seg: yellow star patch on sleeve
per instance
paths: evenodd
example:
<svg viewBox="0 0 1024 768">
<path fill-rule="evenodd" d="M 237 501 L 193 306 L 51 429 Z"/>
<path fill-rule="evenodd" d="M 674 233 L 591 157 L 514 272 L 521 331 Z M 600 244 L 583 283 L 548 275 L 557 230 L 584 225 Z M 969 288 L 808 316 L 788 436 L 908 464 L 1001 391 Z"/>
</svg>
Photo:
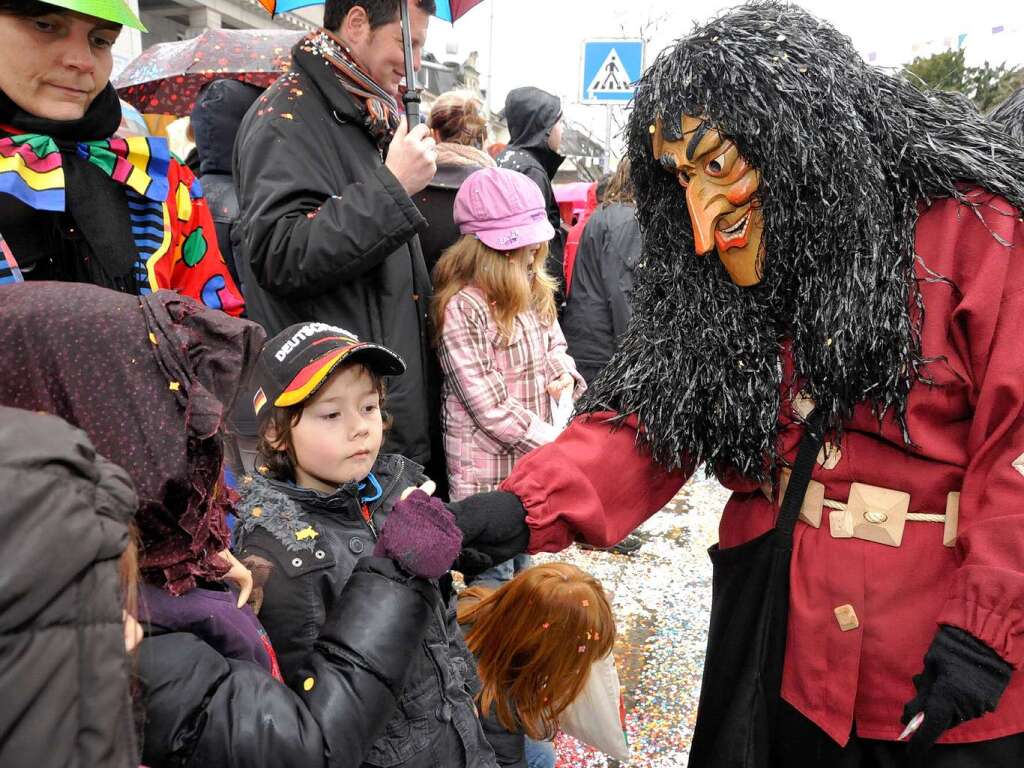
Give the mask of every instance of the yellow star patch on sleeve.
<svg viewBox="0 0 1024 768">
<path fill-rule="evenodd" d="M 311 526 L 307 526 L 307 527 L 295 533 L 295 540 L 302 541 L 308 539 L 314 539 L 319 536 L 318 532 Z"/>
</svg>

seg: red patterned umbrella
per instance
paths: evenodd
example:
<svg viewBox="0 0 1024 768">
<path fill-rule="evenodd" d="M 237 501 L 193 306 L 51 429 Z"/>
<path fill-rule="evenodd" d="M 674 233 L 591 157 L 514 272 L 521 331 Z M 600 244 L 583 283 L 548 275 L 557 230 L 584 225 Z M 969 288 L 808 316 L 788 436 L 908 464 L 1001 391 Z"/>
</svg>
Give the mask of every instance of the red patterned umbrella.
<svg viewBox="0 0 1024 768">
<path fill-rule="evenodd" d="M 290 63 L 291 48 L 302 36 L 302 32 L 283 30 L 232 30 L 214 29 L 188 40 L 154 45 L 130 63 L 114 82 L 120 97 L 144 113 L 157 113 L 184 116 L 190 114 L 197 94 L 204 85 L 216 79 L 235 79 L 265 87 L 269 86 Z"/>
</svg>

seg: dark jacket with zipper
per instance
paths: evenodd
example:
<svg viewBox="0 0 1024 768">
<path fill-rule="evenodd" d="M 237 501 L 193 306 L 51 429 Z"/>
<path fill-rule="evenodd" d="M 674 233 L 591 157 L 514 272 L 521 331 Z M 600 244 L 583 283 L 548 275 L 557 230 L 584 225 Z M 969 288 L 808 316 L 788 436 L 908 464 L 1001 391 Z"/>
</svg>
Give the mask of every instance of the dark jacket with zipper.
<svg viewBox="0 0 1024 768">
<path fill-rule="evenodd" d="M 588 385 L 592 384 L 616 350 L 631 316 L 633 273 L 641 255 L 641 235 L 633 204 L 614 203 L 598 207 L 588 220 L 581 239 L 572 274 L 572 282 L 561 324 L 568 346 L 568 351 Z"/>
<path fill-rule="evenodd" d="M 365 126 L 362 113 L 326 64 L 308 72 L 296 55 L 291 69 L 258 99 L 242 122 L 235 144 L 235 178 L 238 189 L 240 245 L 236 258 L 247 298 L 248 314 L 272 335 L 297 322 L 318 321 L 345 327 L 362 339 L 380 343 L 397 352 L 408 366 L 405 374 L 389 382 L 388 399 L 395 426 L 388 433 L 387 449 L 426 465 L 429 458 L 427 309 L 431 288 L 417 236 L 427 223 L 394 175 L 385 167 L 381 153 Z"/>
<path fill-rule="evenodd" d="M 242 482 L 235 552 L 241 558 L 255 556 L 270 562 L 272 571 L 264 584 L 260 618 L 276 650 L 285 682 L 299 690 L 305 681 L 299 664 L 319 636 L 325 620 L 360 560 L 372 554 L 377 535 L 402 490 L 426 481 L 420 466 L 398 455 L 381 455 L 372 472 L 379 485 L 379 494 L 368 483 L 361 492 L 358 483 L 347 483 L 330 495 L 256 475 Z M 413 768 L 492 768 L 496 763 L 479 724 L 473 700 L 479 685 L 472 660 L 456 621 L 449 576 L 441 584 L 444 598 L 428 622 L 425 637 L 394 638 L 395 628 L 370 616 L 363 630 L 367 635 L 405 642 L 413 667 L 398 702 L 398 708 L 362 765 Z M 369 521 L 361 513 L 365 498 Z"/>
<path fill-rule="evenodd" d="M 566 233 L 562 226 L 560 213 L 551 181 L 566 158 L 549 148 L 548 139 L 554 126 L 562 116 L 561 102 L 555 96 L 535 87 L 524 87 L 511 90 L 506 100 L 505 116 L 508 122 L 510 137 L 509 145 L 496 159 L 498 167 L 517 171 L 526 175 L 538 185 L 544 197 L 548 219 L 556 234 L 549 243 L 549 254 L 546 264 L 547 273 L 558 282 L 559 288 L 557 294 L 558 304 L 561 308 L 564 291 L 564 246 Z"/>
</svg>

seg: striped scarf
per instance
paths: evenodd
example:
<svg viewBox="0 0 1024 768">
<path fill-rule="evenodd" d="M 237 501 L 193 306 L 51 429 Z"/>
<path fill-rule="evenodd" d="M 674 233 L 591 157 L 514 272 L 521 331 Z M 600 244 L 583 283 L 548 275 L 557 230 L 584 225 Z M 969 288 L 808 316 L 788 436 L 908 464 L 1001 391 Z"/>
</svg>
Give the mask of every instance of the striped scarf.
<svg viewBox="0 0 1024 768">
<path fill-rule="evenodd" d="M 389 143 L 399 124 L 399 106 L 396 100 L 379 86 L 353 58 L 348 48 L 337 38 L 324 29 L 305 37 L 298 45 L 298 50 L 309 55 L 321 58 L 329 64 L 341 85 L 364 111 L 366 128 L 382 150 Z"/>
<path fill-rule="evenodd" d="M 0 285 L 18 282 L 22 282 L 23 278 L 14 256 L 0 232 Z"/>
<path fill-rule="evenodd" d="M 20 134 L 0 138 L 0 192 L 12 195 L 34 209 L 57 212 L 66 210 L 66 179 L 63 156 L 57 142 L 50 136 L 38 134 Z M 145 137 L 133 137 L 77 142 L 73 145 L 75 154 L 101 170 L 117 183 L 125 185 L 143 197 L 162 202 L 168 193 L 167 175 L 170 157 L 166 139 Z"/>
</svg>

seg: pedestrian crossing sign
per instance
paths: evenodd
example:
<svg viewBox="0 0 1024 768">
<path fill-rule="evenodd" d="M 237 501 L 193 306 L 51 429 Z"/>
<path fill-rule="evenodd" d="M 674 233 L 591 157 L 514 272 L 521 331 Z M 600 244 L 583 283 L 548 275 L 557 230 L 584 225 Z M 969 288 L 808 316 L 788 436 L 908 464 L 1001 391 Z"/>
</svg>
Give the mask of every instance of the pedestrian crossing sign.
<svg viewBox="0 0 1024 768">
<path fill-rule="evenodd" d="M 644 41 L 639 39 L 601 39 L 584 41 L 582 53 L 582 72 L 580 102 L 586 104 L 626 103 L 633 97 L 635 84 L 640 78 L 643 70 Z"/>
</svg>

